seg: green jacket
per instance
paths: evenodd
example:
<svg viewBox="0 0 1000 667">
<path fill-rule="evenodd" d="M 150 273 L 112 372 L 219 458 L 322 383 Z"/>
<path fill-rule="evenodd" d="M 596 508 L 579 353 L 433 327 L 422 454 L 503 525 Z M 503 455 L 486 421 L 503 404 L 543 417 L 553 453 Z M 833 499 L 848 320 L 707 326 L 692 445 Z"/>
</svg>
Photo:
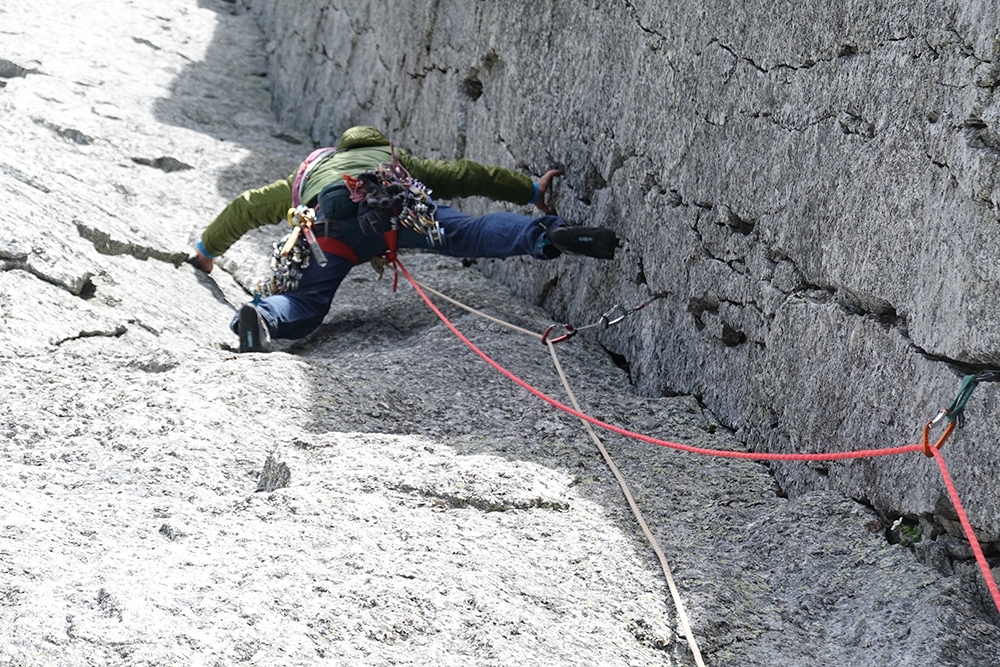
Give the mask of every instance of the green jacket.
<svg viewBox="0 0 1000 667">
<path fill-rule="evenodd" d="M 436 200 L 475 196 L 481 196 L 522 205 L 532 203 L 537 195 L 536 187 L 529 176 L 505 168 L 482 165 L 466 159 L 456 161 L 424 160 L 397 150 L 398 160 L 410 174 L 429 188 Z M 203 232 L 198 248 L 207 256 L 216 257 L 224 253 L 247 231 L 265 225 L 284 221 L 288 210 L 292 205 L 292 188 L 296 173 L 261 188 L 245 191 L 230 203 Z M 302 203 L 312 204 L 322 189 L 332 183 L 341 181 L 344 174 L 355 176 L 391 159 L 390 142 L 375 128 L 358 126 L 345 131 L 338 144 L 336 153 L 317 163 L 310 174 L 303 192 Z"/>
</svg>

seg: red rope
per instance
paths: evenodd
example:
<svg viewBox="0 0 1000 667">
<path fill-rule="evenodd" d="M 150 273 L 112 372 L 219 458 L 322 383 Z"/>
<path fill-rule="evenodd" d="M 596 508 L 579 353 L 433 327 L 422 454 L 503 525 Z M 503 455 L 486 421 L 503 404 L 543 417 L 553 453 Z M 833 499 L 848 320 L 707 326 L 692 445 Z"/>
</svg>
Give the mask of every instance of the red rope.
<svg viewBox="0 0 1000 667">
<path fill-rule="evenodd" d="M 633 432 L 602 421 L 578 411 L 550 397 L 513 374 L 484 353 L 461 333 L 434 304 L 421 289 L 397 257 L 396 262 L 400 270 L 406 277 L 420 296 L 449 329 L 466 345 L 492 367 L 509 379 L 540 399 L 567 413 L 606 430 L 649 443 L 690 453 L 740 459 L 784 461 L 824 461 L 854 459 L 893 455 L 923 451 L 922 444 L 916 444 L 890 448 L 843 452 L 804 454 L 785 454 L 719 450 L 696 447 L 668 441 Z"/>
<path fill-rule="evenodd" d="M 890 448 L 831 453 L 807 454 L 782 454 L 729 451 L 695 447 L 663 440 L 630 431 L 602 421 L 580 412 L 550 397 L 519 378 L 492 359 L 466 338 L 430 300 L 396 256 L 396 264 L 423 300 L 450 330 L 469 348 L 500 373 L 538 398 L 567 413 L 602 428 L 624 436 L 657 445 L 691 453 L 739 459 L 786 461 L 824 461 L 867 458 L 925 451 L 922 443 Z M 997 608 L 1000 613 L 1000 592 L 960 500 L 941 453 L 935 446 L 929 449 L 937 462 L 945 484 L 990 593 Z"/>
<path fill-rule="evenodd" d="M 992 575 L 991 570 L 965 511 L 941 453 L 937 448 L 931 448 L 930 450 L 937 463 L 946 487 L 967 538 L 972 549 L 988 589 L 999 612 L 1000 612 L 1000 591 Z"/>
</svg>

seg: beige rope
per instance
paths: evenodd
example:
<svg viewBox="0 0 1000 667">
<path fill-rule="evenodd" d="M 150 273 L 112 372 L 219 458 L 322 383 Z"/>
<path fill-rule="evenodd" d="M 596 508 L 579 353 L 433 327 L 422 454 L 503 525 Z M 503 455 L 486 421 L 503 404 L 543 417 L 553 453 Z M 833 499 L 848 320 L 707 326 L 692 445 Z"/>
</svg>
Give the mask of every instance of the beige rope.
<svg viewBox="0 0 1000 667">
<path fill-rule="evenodd" d="M 421 283 L 414 281 L 424 290 L 429 292 L 469 312 L 500 325 L 507 327 L 524 334 L 540 339 L 543 337 L 539 334 L 522 328 L 515 325 L 493 317 L 466 305 Z"/>
<path fill-rule="evenodd" d="M 676 608 L 682 629 L 698 667 L 705 667 L 700 650 L 690 627 L 690 622 L 664 553 L 649 528 L 630 491 L 629 486 L 600 439 L 586 420 L 580 420 L 598 448 L 603 458 L 615 477 L 631 510 L 658 559 Z M 546 341 L 556 369 L 574 408 L 578 412 L 583 412 L 574 394 L 562 369 L 554 346 L 551 341 Z"/>
<path fill-rule="evenodd" d="M 629 486 L 600 439 L 586 420 L 581 420 L 585 428 L 595 443 L 606 463 L 616 479 L 631 510 L 647 540 L 650 544 L 658 559 L 676 608 L 682 630 L 698 667 L 706 667 L 699 648 L 690 626 L 690 622 L 666 558 L 655 537 L 650 530 L 630 491 Z M 541 335 L 485 314 L 420 283 L 416 283 L 423 289 L 471 313 L 498 324 L 541 340 Z M 557 372 L 576 412 L 582 411 L 563 371 L 552 341 L 545 340 L 551 355 Z"/>
</svg>

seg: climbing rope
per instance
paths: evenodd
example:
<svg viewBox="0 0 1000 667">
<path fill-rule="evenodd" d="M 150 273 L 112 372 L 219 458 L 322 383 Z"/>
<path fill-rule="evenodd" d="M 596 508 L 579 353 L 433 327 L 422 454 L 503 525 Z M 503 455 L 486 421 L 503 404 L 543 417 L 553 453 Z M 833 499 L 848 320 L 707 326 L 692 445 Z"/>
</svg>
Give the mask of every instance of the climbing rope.
<svg viewBox="0 0 1000 667">
<path fill-rule="evenodd" d="M 564 412 L 580 419 L 588 426 L 592 424 L 626 437 L 690 453 L 722 457 L 763 461 L 824 461 L 857 459 L 911 453 L 921 451 L 935 458 L 945 484 L 996 608 L 1000 614 L 1000 591 L 963 507 L 940 450 L 943 439 L 931 449 L 927 444 L 927 428 L 947 414 L 952 428 L 960 417 L 975 387 L 981 381 L 1000 381 L 1000 371 L 987 371 L 964 379 L 958 395 L 953 403 L 925 427 L 924 443 L 887 448 L 842 452 L 795 454 L 744 452 L 695 447 L 672 442 L 633 432 L 602 421 L 582 413 L 564 378 L 563 383 L 569 394 L 574 407 L 567 406 L 535 388 L 502 366 L 482 351 L 458 330 L 427 296 L 397 257 L 398 269 L 407 279 L 421 298 L 453 334 L 472 351 L 501 374 L 536 397 Z M 688 640 L 699 666 L 703 664 L 692 634 Z M 665 559 L 660 559 L 673 596 L 674 588 Z M 687 621 L 678 597 L 674 597 L 683 626 Z M 552 352 L 556 340 L 550 340 L 543 335 L 542 340 Z M 623 478 L 619 480 L 630 502 L 630 506 L 634 505 Z M 662 552 L 653 540 L 653 544 L 659 558 Z M 641 526 L 646 526 L 640 514 L 636 514 Z M 475 309 L 459 304 L 466 310 L 476 313 Z M 619 475 L 615 466 L 613 470 L 617 479 Z M 446 298 L 450 302 L 458 304 L 454 299 Z"/>
<path fill-rule="evenodd" d="M 517 326 L 489 315 L 464 304 L 444 294 L 416 281 L 412 281 L 417 285 L 424 290 L 433 294 L 446 301 L 482 318 L 495 323 L 532 337 L 541 338 L 539 334 Z"/>
<path fill-rule="evenodd" d="M 588 422 L 582 421 L 584 427 L 594 442 L 619 485 L 622 492 L 645 537 L 656 555 L 664 575 L 678 614 L 678 618 L 684 635 L 698 667 L 705 667 L 699 647 L 691 629 L 691 625 L 666 557 L 647 524 L 631 492 L 627 482 L 601 441 Z M 553 342 L 549 341 L 547 345 L 557 372 L 575 410 L 580 411 L 580 407 L 560 364 Z"/>
<path fill-rule="evenodd" d="M 988 590 L 999 612 L 1000 612 L 1000 591 L 993 577 L 991 569 L 969 520 L 941 453 L 938 448 L 934 448 L 931 453 L 938 465 L 946 488 L 952 501 L 955 510 L 974 555 Z"/>
</svg>

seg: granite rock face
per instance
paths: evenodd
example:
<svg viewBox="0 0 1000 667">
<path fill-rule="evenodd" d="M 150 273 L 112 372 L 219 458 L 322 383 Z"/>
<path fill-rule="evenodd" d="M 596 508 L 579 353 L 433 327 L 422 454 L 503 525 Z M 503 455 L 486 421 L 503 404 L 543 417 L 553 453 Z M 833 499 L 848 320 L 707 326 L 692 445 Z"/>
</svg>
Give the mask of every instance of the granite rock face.
<svg viewBox="0 0 1000 667">
<path fill-rule="evenodd" d="M 300 5 L 295 15 L 212 0 L 110 0 L 101 3 L 4 1 L 0 6 L 0 667 L 235 665 L 693 665 L 662 575 L 610 472 L 576 420 L 527 394 L 468 352 L 403 282 L 397 292 L 365 266 L 352 271 L 318 332 L 266 355 L 235 353 L 229 321 L 263 270 L 282 225 L 254 230 L 202 274 L 185 262 L 200 231 L 240 191 L 287 175 L 335 123 L 378 122 L 432 155 L 487 158 L 537 173 L 564 159 L 586 163 L 588 142 L 604 141 L 612 153 L 588 171 L 571 170 L 560 187 L 560 208 L 581 222 L 600 208 L 611 219 L 642 160 L 585 131 L 572 141 L 541 115 L 534 126 L 490 97 L 500 84 L 523 93 L 564 80 L 557 50 L 569 7 L 493 8 Z M 948 535 L 910 545 L 889 542 L 894 514 L 850 499 L 840 489 L 776 484 L 770 469 L 751 462 L 693 456 L 601 433 L 669 561 L 708 665 L 996 665 L 1000 626 L 964 542 Z M 585 411 L 638 432 L 708 448 L 746 447 L 703 403 L 725 414 L 725 394 L 660 396 L 619 367 L 610 351 L 659 347 L 692 379 L 717 364 L 694 354 L 701 336 L 719 336 L 735 374 L 747 346 L 723 302 L 674 310 L 682 284 L 615 328 L 582 334 L 559 349 L 560 362 Z M 639 219 L 629 247 L 614 264 L 566 257 L 545 267 L 514 261 L 478 264 L 513 284 L 511 289 L 452 258 L 406 254 L 404 262 L 420 280 L 497 318 L 540 332 L 553 316 L 521 295 L 587 321 L 602 312 L 617 283 L 626 302 L 644 299 L 669 276 L 639 243 Z M 827 356 L 842 354 L 837 328 L 886 341 L 905 357 L 909 340 L 885 318 L 855 317 L 828 289 L 798 287 L 801 270 L 788 258 L 773 260 L 774 319 L 759 330 L 808 355 L 815 347 L 799 333 L 822 319 Z M 439 304 L 459 329 L 513 372 L 555 398 L 563 391 L 544 346 L 443 302 Z M 677 194 L 668 210 L 695 216 L 702 237 L 762 259 L 758 221 L 726 217 L 719 229 L 696 216 L 704 209 Z M 613 70 L 584 41 L 561 45 L 588 60 L 566 76 L 603 77 L 610 93 L 649 66 L 641 57 Z M 288 89 L 296 66 L 254 20 L 296 36 L 315 66 L 294 105 Z M 631 9 L 591 3 L 586 28 L 598 37 L 637 23 Z M 624 98 L 592 96 L 564 102 L 573 119 L 601 118 Z M 501 39 L 481 53 L 471 49 L 476 34 L 509 30 L 523 61 L 505 52 Z M 746 392 L 781 417 L 772 385 L 753 385 Z M 397 106 L 380 82 L 398 58 L 401 74 Z M 336 80 L 338 66 L 350 77 L 339 102 L 316 93 Z M 456 63 L 476 52 L 474 65 L 437 70 L 433 41 Z M 409 21 L 410 30 L 380 44 L 385 17 Z M 811 387 L 787 364 L 772 367 L 779 382 Z M 835 480 L 848 471 L 815 466 L 803 472 Z M 978 402 L 970 407 L 970 429 L 987 421 Z M 937 484 L 922 458 L 913 479 Z M 643 20 L 650 50 L 663 29 Z M 904 403 L 896 388 L 869 401 Z M 630 44 L 616 37 L 607 54 L 626 53 Z M 914 369 L 930 383 L 938 363 Z M 831 397 L 846 389 L 830 379 Z"/>
<path fill-rule="evenodd" d="M 483 271 L 567 322 L 587 325 L 616 303 L 631 306 L 660 295 L 635 322 L 598 333 L 602 346 L 627 360 L 636 390 L 645 396 L 696 394 L 750 448 L 767 451 L 813 451 L 884 447 L 919 442 L 922 425 L 953 400 L 963 374 L 1000 366 L 1000 188 L 1000 19 L 992 2 L 842 3 L 810 2 L 591 2 L 471 3 L 443 0 L 398 6 L 387 2 L 241 0 L 257 15 L 268 37 L 268 67 L 279 118 L 326 144 L 355 122 L 379 125 L 407 149 L 448 159 L 466 157 L 539 175 L 553 166 L 567 169 L 555 195 L 558 211 L 572 223 L 612 226 L 626 242 L 616 261 L 538 264 L 509 260 L 482 263 Z M 805 489 L 832 489 L 927 524 L 934 533 L 950 529 L 937 471 L 911 458 L 891 458 L 815 468 L 775 465 L 779 481 L 793 494 Z M 1000 412 L 997 386 L 983 383 L 967 405 L 968 424 L 946 449 L 975 525 L 986 541 L 1000 541 Z M 484 203 L 468 201 L 469 210 L 486 210 Z"/>
</svg>

